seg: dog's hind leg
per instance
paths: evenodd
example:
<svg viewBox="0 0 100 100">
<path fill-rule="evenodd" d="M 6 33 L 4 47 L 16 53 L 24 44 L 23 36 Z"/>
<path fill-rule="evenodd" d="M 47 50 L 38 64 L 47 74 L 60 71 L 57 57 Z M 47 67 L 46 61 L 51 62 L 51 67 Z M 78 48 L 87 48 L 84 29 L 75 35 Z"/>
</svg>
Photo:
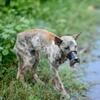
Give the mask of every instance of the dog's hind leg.
<svg viewBox="0 0 100 100">
<path fill-rule="evenodd" d="M 44 82 L 40 80 L 40 79 L 37 74 L 37 69 L 36 71 L 37 67 L 37 63 L 36 65 L 33 65 L 32 70 L 32 79 L 33 83 L 36 82 L 44 85 Z"/>
<path fill-rule="evenodd" d="M 31 64 L 32 57 L 27 54 L 24 53 L 26 52 L 25 49 L 22 53 L 22 51 L 18 50 L 18 52 L 16 53 L 18 61 L 18 68 L 17 77 L 15 77 L 23 83 L 26 82 L 24 80 L 24 76 L 27 70 L 28 69 L 32 68 L 32 62 Z M 29 53 L 28 50 L 27 53 Z"/>
<path fill-rule="evenodd" d="M 24 76 L 26 69 L 26 65 L 25 65 L 23 60 L 21 56 L 18 54 L 17 53 L 18 64 L 18 68 L 17 75 L 16 79 L 21 81 L 24 82 Z"/>
<path fill-rule="evenodd" d="M 32 53 L 34 61 L 32 68 L 32 79 L 33 83 L 36 81 L 38 83 L 44 84 L 40 79 L 37 74 L 37 66 L 39 62 L 39 52 L 38 51 L 34 51 L 33 55 Z"/>
</svg>

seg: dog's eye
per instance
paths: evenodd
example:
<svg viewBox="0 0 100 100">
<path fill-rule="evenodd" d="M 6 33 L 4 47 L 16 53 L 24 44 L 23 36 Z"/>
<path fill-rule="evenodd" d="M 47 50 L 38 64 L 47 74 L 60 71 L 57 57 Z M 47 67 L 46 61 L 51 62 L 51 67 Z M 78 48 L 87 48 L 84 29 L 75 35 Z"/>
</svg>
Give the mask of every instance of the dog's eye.
<svg viewBox="0 0 100 100">
<path fill-rule="evenodd" d="M 64 48 L 65 50 L 69 49 L 69 46 Z"/>
<path fill-rule="evenodd" d="M 76 44 L 75 47 L 76 48 L 77 48 Z"/>
</svg>

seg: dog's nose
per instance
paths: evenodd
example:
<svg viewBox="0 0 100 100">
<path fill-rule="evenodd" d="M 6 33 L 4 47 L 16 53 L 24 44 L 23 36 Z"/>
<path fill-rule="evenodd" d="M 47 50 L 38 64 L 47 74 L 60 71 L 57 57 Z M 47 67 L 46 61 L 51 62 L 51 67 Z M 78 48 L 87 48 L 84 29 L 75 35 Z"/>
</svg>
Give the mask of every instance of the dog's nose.
<svg viewBox="0 0 100 100">
<path fill-rule="evenodd" d="M 78 61 L 78 57 L 76 52 L 75 51 L 71 51 L 70 53 L 69 51 L 68 58 L 70 60 L 75 60 L 75 58 L 77 62 Z"/>
<path fill-rule="evenodd" d="M 73 51 L 69 53 L 68 56 L 68 57 L 70 61 L 70 66 L 72 66 L 76 63 L 80 63 L 80 60 L 78 56 L 77 57 L 77 52 Z"/>
</svg>

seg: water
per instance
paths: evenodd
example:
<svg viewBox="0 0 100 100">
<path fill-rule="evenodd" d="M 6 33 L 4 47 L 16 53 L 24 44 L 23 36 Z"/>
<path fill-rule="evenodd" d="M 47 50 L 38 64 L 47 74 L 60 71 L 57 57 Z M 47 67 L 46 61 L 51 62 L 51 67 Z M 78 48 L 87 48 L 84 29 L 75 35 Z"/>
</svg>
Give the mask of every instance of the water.
<svg viewBox="0 0 100 100">
<path fill-rule="evenodd" d="M 100 91 L 100 84 L 98 85 L 99 84 L 92 86 L 90 90 L 89 88 L 89 92 L 88 90 L 87 94 L 90 99 L 91 100 L 100 100 L 100 93 L 99 95 Z"/>
<path fill-rule="evenodd" d="M 90 87 L 87 91 L 87 96 L 89 99 L 87 100 L 100 100 L 100 93 L 99 95 L 100 91 L 100 40 L 99 39 L 95 42 L 94 46 L 95 44 L 95 48 L 91 51 L 91 55 L 94 57 L 96 57 L 98 58 L 85 64 L 84 63 L 85 70 L 85 74 L 84 79 L 88 84 L 89 82 Z"/>
<path fill-rule="evenodd" d="M 95 50 L 94 48 L 92 52 L 91 52 L 93 56 L 98 56 L 96 57 L 100 56 L 100 40 L 97 40 L 95 44 L 96 45 Z"/>
</svg>

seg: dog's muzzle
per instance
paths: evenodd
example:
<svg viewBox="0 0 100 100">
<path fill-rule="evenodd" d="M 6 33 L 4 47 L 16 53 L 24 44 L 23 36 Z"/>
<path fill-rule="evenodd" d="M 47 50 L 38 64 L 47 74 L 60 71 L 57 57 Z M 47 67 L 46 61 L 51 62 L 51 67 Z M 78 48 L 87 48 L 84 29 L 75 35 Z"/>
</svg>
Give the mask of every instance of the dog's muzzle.
<svg viewBox="0 0 100 100">
<path fill-rule="evenodd" d="M 80 63 L 80 59 L 78 58 L 77 53 L 76 51 L 72 51 L 70 52 L 69 52 L 67 56 L 70 61 L 70 66 L 74 66 L 74 64 L 79 63 Z"/>
</svg>

